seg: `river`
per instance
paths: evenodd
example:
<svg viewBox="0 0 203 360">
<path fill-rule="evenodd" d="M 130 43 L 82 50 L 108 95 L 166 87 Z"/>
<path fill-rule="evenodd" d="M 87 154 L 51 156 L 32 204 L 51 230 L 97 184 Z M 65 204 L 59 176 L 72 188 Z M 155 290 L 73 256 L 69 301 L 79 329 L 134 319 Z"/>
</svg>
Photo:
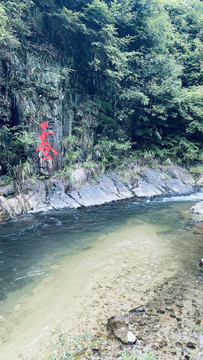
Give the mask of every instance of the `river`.
<svg viewBox="0 0 203 360">
<path fill-rule="evenodd" d="M 201 200 L 203 194 L 199 193 L 191 197 L 167 198 L 157 201 L 121 201 L 108 205 L 72 210 L 66 210 L 25 216 L 17 219 L 12 219 L 0 225 L 0 326 L 0 360 L 17 360 L 20 353 L 26 354 L 28 360 L 33 352 L 40 353 L 40 348 L 49 338 L 49 334 L 60 324 L 71 336 L 93 328 L 96 333 L 110 316 L 115 315 L 116 311 L 124 312 L 149 300 L 151 291 L 173 277 L 177 277 L 188 284 L 191 293 L 200 299 L 202 274 L 197 264 L 203 254 L 202 234 L 193 234 L 193 226 L 187 218 L 187 211 L 193 205 L 195 200 Z"/>
</svg>

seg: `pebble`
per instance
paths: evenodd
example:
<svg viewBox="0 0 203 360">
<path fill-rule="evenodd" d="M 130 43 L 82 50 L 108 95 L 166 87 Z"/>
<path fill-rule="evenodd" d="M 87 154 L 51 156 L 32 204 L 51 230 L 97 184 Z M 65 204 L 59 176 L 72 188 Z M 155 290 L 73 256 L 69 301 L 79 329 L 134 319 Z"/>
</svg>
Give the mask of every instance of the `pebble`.
<svg viewBox="0 0 203 360">
<path fill-rule="evenodd" d="M 197 344 L 196 345 L 196 341 L 195 343 L 192 339 L 191 341 L 187 342 L 186 346 L 189 348 L 194 349 L 195 349 Z"/>
<path fill-rule="evenodd" d="M 160 314 L 165 314 L 165 310 L 162 308 L 161 308 L 157 310 L 157 313 Z"/>
</svg>

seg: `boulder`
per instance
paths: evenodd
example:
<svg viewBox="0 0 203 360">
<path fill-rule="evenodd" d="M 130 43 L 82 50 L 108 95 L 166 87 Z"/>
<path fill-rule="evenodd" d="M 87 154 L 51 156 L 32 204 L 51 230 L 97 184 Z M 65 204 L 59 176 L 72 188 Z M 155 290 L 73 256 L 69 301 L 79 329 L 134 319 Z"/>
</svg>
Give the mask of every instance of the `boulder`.
<svg viewBox="0 0 203 360">
<path fill-rule="evenodd" d="M 81 168 L 74 170 L 72 174 L 72 178 L 73 186 L 76 187 L 80 186 L 86 182 L 87 180 L 87 176 L 86 172 L 84 168 Z"/>
<path fill-rule="evenodd" d="M 201 267 L 203 267 L 203 257 L 201 260 L 200 258 L 199 265 Z"/>
<path fill-rule="evenodd" d="M 52 209 L 47 206 L 46 198 L 46 194 L 47 186 L 46 182 L 38 180 L 37 179 L 33 185 L 32 190 L 30 190 L 28 191 L 28 195 L 27 206 L 28 212 L 31 212 L 46 211 L 50 209 Z"/>
<path fill-rule="evenodd" d="M 108 320 L 107 327 L 108 331 L 112 332 L 115 336 L 115 337 L 121 341 L 126 344 L 134 344 L 137 340 L 136 336 L 130 331 L 128 326 L 125 321 L 124 317 L 120 316 L 114 316 L 109 319 Z"/>
<path fill-rule="evenodd" d="M 203 201 L 201 201 L 197 203 L 192 207 L 191 208 L 191 209 L 193 213 L 193 220 L 200 221 L 198 222 L 203 221 Z"/>
<path fill-rule="evenodd" d="M 7 199 L 2 196 L 0 196 L 0 198 L 1 204 L 4 210 L 11 216 L 21 215 L 22 214 L 24 210 L 22 205 L 20 201 L 20 200 L 15 197 Z"/>
<path fill-rule="evenodd" d="M 169 178 L 169 177 L 164 171 L 162 168 L 158 168 L 154 169 L 148 167 L 144 167 L 142 171 L 141 172 L 141 176 L 148 182 L 153 184 L 159 189 L 163 192 L 162 193 L 166 192 L 166 189 L 165 180 Z"/>
<path fill-rule="evenodd" d="M 165 184 L 167 188 L 169 193 L 174 194 L 188 194 L 194 191 L 194 190 L 193 186 L 189 185 L 186 185 L 181 179 L 177 178 L 178 179 L 172 178 L 165 180 Z"/>
<path fill-rule="evenodd" d="M 70 193 L 70 196 L 78 203 L 83 206 L 87 206 L 98 205 L 113 201 L 119 199 L 119 197 L 113 193 L 109 192 L 106 191 L 101 188 L 100 184 L 96 185 L 85 185 L 78 190 L 79 191 L 75 190 Z"/>
<path fill-rule="evenodd" d="M 7 185 L 1 186 L 0 187 L 0 196 L 2 196 L 7 197 L 12 195 L 15 194 L 16 190 L 14 183 L 12 181 L 12 183 Z"/>
<path fill-rule="evenodd" d="M 70 182 L 66 179 L 53 179 L 52 181 L 54 186 L 62 193 L 60 194 L 65 194 L 66 192 L 70 187 Z"/>
<path fill-rule="evenodd" d="M 168 169 L 167 167 L 166 174 L 167 174 L 174 179 L 180 179 L 183 183 L 187 185 L 191 185 L 193 186 L 195 185 L 195 181 L 192 175 L 185 169 L 179 166 L 175 165 L 171 165 Z"/>
<path fill-rule="evenodd" d="M 195 184 L 197 184 L 195 185 L 200 187 L 203 186 L 203 176 L 201 176 L 201 177 L 197 179 Z"/>
<path fill-rule="evenodd" d="M 60 197 L 60 199 L 64 202 L 66 207 L 71 208 L 77 208 L 81 206 L 80 204 L 75 201 L 72 197 L 65 194 L 62 194 Z"/>
<path fill-rule="evenodd" d="M 157 188 L 157 186 L 151 183 L 148 183 L 142 180 L 139 180 L 138 182 L 138 186 L 132 189 L 132 192 L 138 197 L 152 197 L 157 196 L 162 194 L 162 192 L 161 190 Z"/>
<path fill-rule="evenodd" d="M 80 207 L 80 204 L 79 204 L 73 199 L 69 196 L 65 194 L 63 194 L 59 196 L 53 196 L 48 202 L 48 203 L 53 209 L 57 210 L 65 208 L 76 208 Z"/>
<path fill-rule="evenodd" d="M 83 206 L 87 206 L 98 205 L 111 202 L 120 199 L 117 188 L 112 180 L 107 176 L 102 176 L 99 181 L 98 183 L 94 183 L 81 186 L 81 188 L 77 190 L 72 190 L 74 191 L 70 192 L 70 196 L 78 203 Z"/>
<path fill-rule="evenodd" d="M 118 196 L 123 199 L 125 199 L 130 198 L 134 196 L 133 194 L 122 181 L 118 181 L 116 184 L 118 193 Z"/>
<path fill-rule="evenodd" d="M 39 180 L 27 179 L 22 183 L 18 184 L 18 194 L 13 183 L 0 188 L 0 195 L 1 205 L 4 210 L 4 213 L 13 216 L 21 214 L 24 212 L 32 212 L 47 211 L 51 209 L 73 208 L 77 208 L 81 206 L 88 206 L 99 205 L 122 199 L 134 197 L 149 198 L 169 194 L 188 194 L 194 191 L 194 179 L 185 169 L 172 165 L 166 169 L 163 167 L 152 169 L 146 166 L 130 168 L 128 173 L 126 170 L 113 172 L 102 175 L 96 180 L 88 181 L 88 171 L 83 168 L 74 170 L 72 176 L 72 185 L 69 180 L 52 178 L 45 180 Z M 195 220 L 198 216 L 198 221 L 203 219 L 203 213 L 199 206 L 193 209 Z M 15 195 L 11 199 L 10 195 Z M 71 186 L 74 188 L 71 192 Z"/>
</svg>

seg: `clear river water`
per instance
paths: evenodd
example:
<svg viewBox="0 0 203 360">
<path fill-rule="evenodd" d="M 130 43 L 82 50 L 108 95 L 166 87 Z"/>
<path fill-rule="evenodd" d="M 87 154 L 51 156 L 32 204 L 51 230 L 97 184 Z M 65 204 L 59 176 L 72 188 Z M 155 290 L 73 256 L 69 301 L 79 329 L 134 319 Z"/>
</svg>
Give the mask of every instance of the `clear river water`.
<svg viewBox="0 0 203 360">
<path fill-rule="evenodd" d="M 148 289 L 162 283 L 166 279 L 175 274 L 192 289 L 201 282 L 202 276 L 198 263 L 203 254 L 202 233 L 193 234 L 193 225 L 189 220 L 188 211 L 195 201 L 203 199 L 203 192 L 187 197 L 165 198 L 150 202 L 130 200 L 121 201 L 108 205 L 72 210 L 67 210 L 29 215 L 0 224 L 0 360 L 17 360 L 17 354 L 37 344 L 38 340 L 60 322 L 67 312 L 71 329 L 71 321 L 77 322 L 74 312 L 80 313 L 81 309 L 89 306 L 101 281 L 111 282 L 122 270 L 134 269 L 134 278 L 139 289 L 137 297 L 133 295 L 133 289 L 127 289 L 128 293 L 125 297 L 121 293 L 123 311 L 131 306 L 131 302 L 139 300 Z M 109 315 L 113 315 L 119 299 L 115 299 L 114 303 L 109 304 Z M 96 308 L 92 309 L 92 314 L 96 314 Z M 106 298 L 107 303 L 111 302 Z"/>
</svg>

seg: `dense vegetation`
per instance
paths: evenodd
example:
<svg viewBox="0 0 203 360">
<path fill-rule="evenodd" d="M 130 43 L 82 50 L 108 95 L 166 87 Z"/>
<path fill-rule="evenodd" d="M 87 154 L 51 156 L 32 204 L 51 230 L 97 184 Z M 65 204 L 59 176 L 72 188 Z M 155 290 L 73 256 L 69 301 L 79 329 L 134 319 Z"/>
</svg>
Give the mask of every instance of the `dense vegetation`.
<svg viewBox="0 0 203 360">
<path fill-rule="evenodd" d="M 2 0 L 0 6 L 0 123 L 1 127 L 0 134 L 1 167 L 3 172 L 8 172 L 11 166 L 28 161 L 31 154 L 29 150 L 33 145 L 32 116 L 19 116 L 18 89 L 24 87 L 25 83 L 17 81 L 17 75 L 15 56 L 22 57 L 28 52 L 60 62 L 63 67 L 61 78 L 64 89 L 71 91 L 74 119 L 63 139 L 61 151 L 66 165 L 89 160 L 100 161 L 105 165 L 115 164 L 118 158 L 134 151 L 138 154 L 154 154 L 164 159 L 178 157 L 185 161 L 198 161 L 202 159 L 203 128 L 202 43 L 202 25 L 203 3 L 199 0 L 58 0 Z M 46 90 L 41 91 L 41 96 L 46 97 Z M 78 93 L 80 100 L 76 100 Z"/>
</svg>

